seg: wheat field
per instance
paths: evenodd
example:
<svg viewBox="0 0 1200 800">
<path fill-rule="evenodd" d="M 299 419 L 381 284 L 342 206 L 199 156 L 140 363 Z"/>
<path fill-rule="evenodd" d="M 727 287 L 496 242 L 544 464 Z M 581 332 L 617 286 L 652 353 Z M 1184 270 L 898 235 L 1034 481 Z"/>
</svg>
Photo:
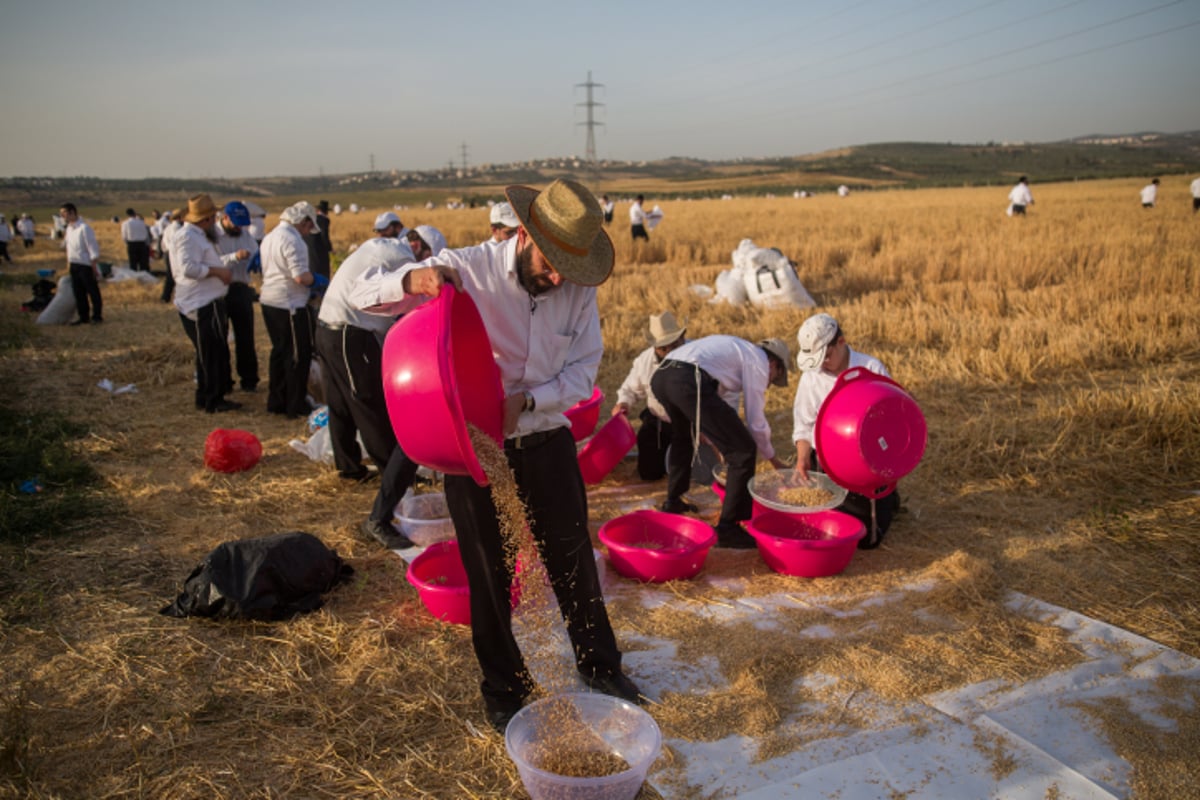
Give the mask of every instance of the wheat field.
<svg viewBox="0 0 1200 800">
<path fill-rule="evenodd" d="M 606 413 L 643 339 L 648 315 L 668 308 L 687 319 L 689 335 L 780 336 L 794 349 L 796 330 L 811 310 L 764 310 L 710 303 L 691 287 L 712 285 L 742 238 L 783 251 L 822 310 L 838 318 L 852 347 L 879 357 L 920 403 L 930 426 L 925 460 L 901 485 L 905 506 L 880 550 L 858 553 L 845 574 L 813 581 L 774 576 L 753 553 L 713 552 L 706 569 L 748 577 L 751 593 L 812 592 L 853 602 L 921 579 L 935 579 L 942 589 L 927 600 L 957 622 L 949 628 L 917 626 L 920 608 L 893 607 L 874 634 L 846 631 L 823 646 L 766 652 L 750 631 L 703 631 L 626 603 L 610 608 L 619 639 L 633 631 L 675 635 L 718 655 L 728 690 L 706 696 L 666 696 L 653 711 L 666 736 L 714 740 L 735 731 L 767 739 L 763 758 L 806 744 L 772 735 L 774 722 L 811 699 L 788 687 L 809 670 L 836 670 L 883 696 L 912 698 L 985 679 L 1030 680 L 1078 658 L 1057 633 L 1007 612 L 1004 595 L 1013 590 L 1084 613 L 1200 658 L 1200 268 L 1200 217 L 1192 214 L 1183 179 L 1167 177 L 1156 210 L 1140 209 L 1135 180 L 1033 186 L 1036 202 L 1025 219 L 1005 217 L 1005 189 L 950 189 L 694 202 L 648 195 L 667 215 L 648 243 L 630 243 L 623 202 L 611 227 L 618 266 L 598 294 L 606 349 L 599 376 Z M 70 447 L 97 468 L 109 511 L 24 543 L 0 542 L 0 797 L 97 798 L 522 797 L 523 791 L 500 738 L 485 728 L 467 631 L 432 621 L 403 577 L 403 564 L 357 532 L 375 493 L 292 451 L 287 441 L 308 435 L 302 424 L 265 414 L 265 395 L 233 395 L 248 408 L 214 419 L 191 409 L 192 352 L 173 309 L 158 300 L 159 289 L 130 282 L 106 284 L 104 326 L 40 328 L 14 310 L 28 295 L 26 282 L 7 282 L 1 315 L 19 343 L 0 353 L 8 404 L 27 414 L 59 413 L 86 426 Z M 288 530 L 313 532 L 356 567 L 355 581 L 333 592 L 323 610 L 285 623 L 231 624 L 159 617 L 194 564 L 221 541 Z M 1116 749 L 1134 767 L 1134 798 L 1195 797 L 1200 726 L 1194 713 L 1176 719 L 1176 732 L 1121 728 L 1097 711 Z M 203 467 L 203 438 L 217 425 L 252 429 L 264 443 L 264 460 L 247 474 L 218 475 Z M 487 210 L 401 209 L 406 225 L 433 224 L 457 247 L 487 237 Z M 777 448 L 790 449 L 794 373 L 788 389 L 769 390 L 767 410 Z M 336 254 L 367 238 L 377 207 L 332 218 Z M 4 273 L 32 276 L 36 267 L 61 267 L 62 253 L 44 239 Z M 638 483 L 628 460 L 600 488 L 629 485 L 629 495 L 661 500 L 664 486 Z M 656 772 L 676 797 L 708 797 L 703 788 L 681 784 L 669 749 Z M 115 224 L 95 221 L 106 261 L 123 261 Z M 593 531 L 616 511 L 600 496 L 590 507 Z M 116 397 L 95 388 L 102 377 L 138 392 Z M 268 340 L 260 321 L 258 347 L 264 371 Z M 683 581 L 672 590 L 695 600 L 698 588 Z M 1196 708 L 1197 686 L 1178 687 Z"/>
</svg>

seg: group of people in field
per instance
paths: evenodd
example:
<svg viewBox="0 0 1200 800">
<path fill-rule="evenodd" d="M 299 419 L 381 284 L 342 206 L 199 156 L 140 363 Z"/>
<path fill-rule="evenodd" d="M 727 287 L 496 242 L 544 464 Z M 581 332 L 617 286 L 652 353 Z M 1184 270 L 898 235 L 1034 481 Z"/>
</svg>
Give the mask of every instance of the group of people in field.
<svg viewBox="0 0 1200 800">
<path fill-rule="evenodd" d="M 1027 207 L 1034 203 L 1027 176 L 1021 176 L 1016 184 L 1010 191 L 1008 196 L 1009 204 L 1007 212 L 1009 216 L 1025 216 Z M 1139 191 L 1140 204 L 1143 209 L 1152 209 L 1157 206 L 1160 179 L 1155 177 Z M 1200 177 L 1196 177 L 1188 186 L 1192 201 L 1192 209 L 1194 213 L 1200 212 Z"/>
</svg>

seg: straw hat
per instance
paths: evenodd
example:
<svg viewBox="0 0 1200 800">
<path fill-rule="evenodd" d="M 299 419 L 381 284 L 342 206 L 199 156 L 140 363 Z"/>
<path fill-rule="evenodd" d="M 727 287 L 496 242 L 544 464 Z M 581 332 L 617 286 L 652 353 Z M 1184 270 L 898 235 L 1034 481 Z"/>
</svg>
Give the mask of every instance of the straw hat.
<svg viewBox="0 0 1200 800">
<path fill-rule="evenodd" d="M 758 342 L 758 346 L 762 348 L 780 361 L 782 370 L 772 383 L 777 386 L 786 386 L 788 382 L 788 374 L 790 367 L 790 354 L 787 345 L 781 338 L 768 338 Z"/>
<path fill-rule="evenodd" d="M 660 314 L 649 315 L 649 330 L 647 334 L 647 339 L 653 347 L 664 347 L 677 341 L 686 333 L 686 325 L 680 326 L 673 312 L 667 311 Z"/>
<path fill-rule="evenodd" d="M 217 214 L 218 210 L 209 194 L 203 193 L 189 198 L 187 211 L 182 217 L 185 222 L 196 223 L 203 219 Z"/>
<path fill-rule="evenodd" d="M 542 192 L 527 186 L 508 186 L 506 195 L 522 225 L 554 269 L 571 282 L 586 286 L 595 286 L 604 282 L 611 273 L 615 258 L 612 241 L 603 229 L 604 217 L 598 202 L 588 189 L 577 182 L 558 179 Z"/>
</svg>

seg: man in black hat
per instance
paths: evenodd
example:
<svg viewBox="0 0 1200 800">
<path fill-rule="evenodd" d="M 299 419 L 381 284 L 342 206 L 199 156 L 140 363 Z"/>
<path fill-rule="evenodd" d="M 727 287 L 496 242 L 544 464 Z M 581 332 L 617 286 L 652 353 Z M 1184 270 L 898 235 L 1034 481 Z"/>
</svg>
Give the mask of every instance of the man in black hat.
<svg viewBox="0 0 1200 800">
<path fill-rule="evenodd" d="M 609 277 L 614 263 L 613 244 L 603 229 L 603 213 L 593 194 L 577 182 L 557 180 L 544 191 L 510 185 L 505 193 L 521 223 L 516 236 L 500 244 L 445 250 L 428 260 L 390 272 L 374 267 L 355 285 L 357 307 L 400 313 L 439 293 L 444 282 L 451 282 L 474 300 L 489 335 L 505 393 L 503 415 L 504 453 L 529 513 L 530 530 L 536 540 L 573 645 L 577 670 L 589 688 L 637 703 L 645 700 L 637 686 L 621 671 L 621 657 L 604 603 L 587 524 L 587 498 L 565 410 L 591 396 L 603 349 L 595 288 Z M 481 688 L 490 723 L 501 733 L 535 686 L 512 632 L 509 591 L 513 576 L 491 492 L 468 476 L 445 475 L 445 490 L 469 583 L 473 645 L 483 674 Z"/>
</svg>

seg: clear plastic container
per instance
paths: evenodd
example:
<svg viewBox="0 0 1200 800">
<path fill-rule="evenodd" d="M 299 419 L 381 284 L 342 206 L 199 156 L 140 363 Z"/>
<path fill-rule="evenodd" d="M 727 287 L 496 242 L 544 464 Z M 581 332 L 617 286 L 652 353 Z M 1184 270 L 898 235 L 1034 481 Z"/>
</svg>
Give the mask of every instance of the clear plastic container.
<svg viewBox="0 0 1200 800">
<path fill-rule="evenodd" d="M 435 543 L 454 539 L 456 534 L 453 523 L 449 516 L 445 495 L 441 493 L 428 493 L 416 495 L 410 492 L 405 495 L 395 509 L 393 521 L 395 526 L 418 546 L 425 547 Z"/>
<path fill-rule="evenodd" d="M 533 800 L 633 800 L 641 789 L 649 769 L 661 750 L 661 733 L 656 722 L 647 712 L 632 703 L 600 693 L 567 693 L 541 699 L 525 707 L 514 716 L 507 728 L 505 738 L 507 752 L 516 764 L 525 789 Z M 542 769 L 547 754 L 577 757 L 587 755 L 618 759 L 628 764 L 628 769 L 597 777 L 571 777 Z"/>
</svg>

